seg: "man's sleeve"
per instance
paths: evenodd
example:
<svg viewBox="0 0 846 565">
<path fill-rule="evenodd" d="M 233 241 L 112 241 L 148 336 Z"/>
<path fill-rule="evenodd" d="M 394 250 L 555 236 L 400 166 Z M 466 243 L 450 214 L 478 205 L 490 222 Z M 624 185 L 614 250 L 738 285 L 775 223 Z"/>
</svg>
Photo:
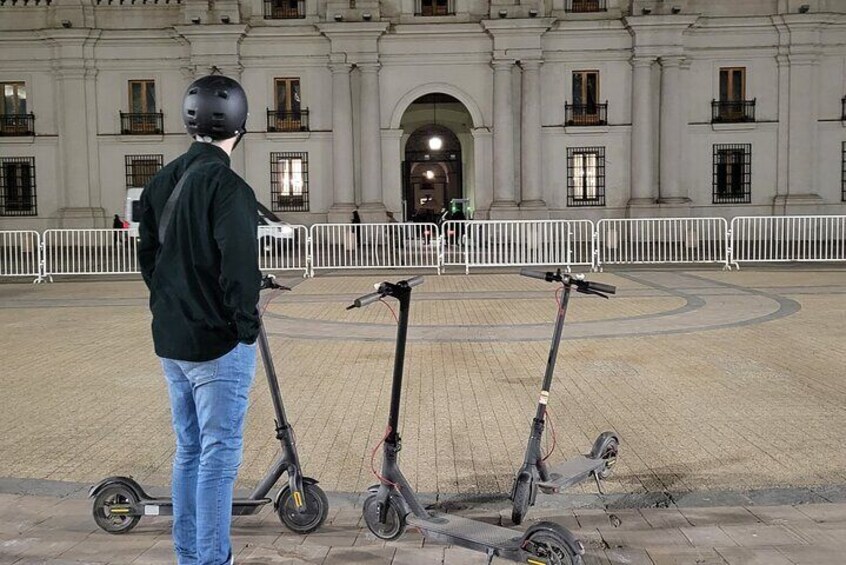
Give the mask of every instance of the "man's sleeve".
<svg viewBox="0 0 846 565">
<path fill-rule="evenodd" d="M 255 196 L 251 189 L 243 183 L 233 183 L 228 186 L 220 186 L 216 193 L 213 214 L 213 233 L 221 254 L 221 277 L 220 282 L 224 292 L 224 303 L 233 314 L 239 341 L 245 343 L 252 344 L 258 337 L 260 321 L 257 306 L 261 281 L 261 276 L 258 265 L 257 224 L 257 205 Z"/>
<path fill-rule="evenodd" d="M 138 259 L 143 278 L 149 290 L 151 285 L 155 267 L 156 257 L 159 245 L 157 224 L 153 208 L 150 199 L 150 187 L 149 183 L 142 192 L 140 199 L 140 204 L 142 213 L 142 217 L 139 226 Z"/>
</svg>

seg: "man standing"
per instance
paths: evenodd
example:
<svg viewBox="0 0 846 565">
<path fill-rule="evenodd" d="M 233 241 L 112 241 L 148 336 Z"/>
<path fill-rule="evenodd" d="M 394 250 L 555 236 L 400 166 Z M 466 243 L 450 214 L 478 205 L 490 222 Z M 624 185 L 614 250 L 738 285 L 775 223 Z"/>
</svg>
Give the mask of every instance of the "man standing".
<svg viewBox="0 0 846 565">
<path fill-rule="evenodd" d="M 244 418 L 256 363 L 256 343 L 260 322 L 257 306 L 261 277 L 258 267 L 257 232 L 257 203 L 251 187 L 230 168 L 230 155 L 245 132 L 248 99 L 237 81 L 217 74 L 198 79 L 189 86 L 183 101 L 183 119 L 188 133 L 195 141 L 187 152 L 161 170 L 148 184 L 141 196 L 142 217 L 139 227 L 139 260 L 144 280 L 150 290 L 153 341 L 168 385 L 176 443 L 173 465 L 172 491 L 174 512 L 173 541 L 179 565 L 220 565 L 233 563 L 230 539 L 231 509 L 234 483 L 241 460 Z"/>
</svg>

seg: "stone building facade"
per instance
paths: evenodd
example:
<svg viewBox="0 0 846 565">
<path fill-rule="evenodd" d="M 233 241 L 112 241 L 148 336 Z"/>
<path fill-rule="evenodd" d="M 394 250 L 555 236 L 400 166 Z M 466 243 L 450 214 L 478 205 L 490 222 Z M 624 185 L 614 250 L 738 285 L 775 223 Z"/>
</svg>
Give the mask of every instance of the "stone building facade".
<svg viewBox="0 0 846 565">
<path fill-rule="evenodd" d="M 840 0 L 69 0 L 0 0 L 0 82 L 5 90 L 0 119 L 0 229 L 105 227 L 113 214 L 125 214 L 127 194 L 189 145 L 180 118 L 181 97 L 192 78 L 217 71 L 242 81 L 251 105 L 247 137 L 233 157 L 233 166 L 253 186 L 259 199 L 289 223 L 347 222 L 356 206 L 366 221 L 384 221 L 386 209 L 400 218 L 429 218 L 455 198 L 464 198 L 474 218 L 590 218 L 846 213 L 846 2 Z"/>
</svg>

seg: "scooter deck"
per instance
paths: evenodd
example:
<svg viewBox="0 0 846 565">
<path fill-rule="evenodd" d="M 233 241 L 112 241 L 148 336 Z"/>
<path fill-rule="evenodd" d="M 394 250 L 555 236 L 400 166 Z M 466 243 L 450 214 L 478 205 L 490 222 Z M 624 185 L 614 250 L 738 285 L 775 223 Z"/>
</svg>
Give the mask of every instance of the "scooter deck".
<svg viewBox="0 0 846 565">
<path fill-rule="evenodd" d="M 497 552 L 512 552 L 519 549 L 522 538 L 522 533 L 514 530 L 455 515 L 436 512 L 430 512 L 431 518 L 427 519 L 418 517 L 412 514 L 407 517 L 407 525 L 420 529 L 425 536 L 430 536 L 445 542 L 465 547 L 478 548 L 492 548 Z"/>
<path fill-rule="evenodd" d="M 585 480 L 595 471 L 602 469 L 606 463 L 604 459 L 596 459 L 582 455 L 578 457 L 565 461 L 555 466 L 550 469 L 550 480 L 537 483 L 538 488 L 543 492 L 547 494 L 554 494 L 573 485 L 577 484 Z"/>
</svg>

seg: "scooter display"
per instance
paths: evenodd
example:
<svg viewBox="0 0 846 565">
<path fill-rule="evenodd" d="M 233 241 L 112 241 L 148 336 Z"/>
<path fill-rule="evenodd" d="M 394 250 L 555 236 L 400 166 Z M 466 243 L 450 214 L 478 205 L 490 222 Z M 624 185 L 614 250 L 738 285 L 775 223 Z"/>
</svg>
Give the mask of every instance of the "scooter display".
<svg viewBox="0 0 846 565">
<path fill-rule="evenodd" d="M 563 274 L 560 269 L 554 272 L 540 272 L 523 269 L 520 275 L 562 284 L 563 294 L 560 300 L 545 373 L 535 416 L 533 420 L 523 463 L 515 478 L 511 492 L 512 508 L 512 522 L 520 525 L 530 506 L 534 505 L 538 491 L 548 494 L 560 493 L 564 489 L 594 476 L 601 493 L 599 480 L 608 478 L 616 461 L 619 447 L 619 438 L 615 433 L 608 431 L 601 433 L 596 439 L 589 454 L 566 460 L 551 468 L 546 465 L 546 458 L 541 451 L 541 442 L 545 426 L 551 385 L 571 292 L 573 288 L 580 293 L 597 295 L 606 298 L 606 294 L 615 294 L 615 286 L 585 280 L 584 275 Z"/>
<path fill-rule="evenodd" d="M 261 322 L 258 340 L 275 414 L 275 425 L 276 437 L 281 443 L 281 453 L 258 485 L 247 498 L 233 498 L 232 515 L 256 515 L 264 505 L 271 503 L 283 524 L 293 532 L 304 534 L 314 531 L 322 525 L 328 514 L 328 500 L 315 479 L 303 476 L 292 427 L 286 416 L 275 369 L 264 325 Z M 93 516 L 97 525 L 106 532 L 113 534 L 124 534 L 133 529 L 143 516 L 171 516 L 173 512 L 172 499 L 150 497 L 135 480 L 129 477 L 115 476 L 104 479 L 89 490 L 89 497 L 93 497 Z M 272 276 L 264 276 L 262 283 L 262 297 L 258 311 L 262 314 L 272 298 L 270 291 L 291 290 L 277 284 Z M 272 500 L 268 495 L 285 472 L 288 480 Z"/>
<path fill-rule="evenodd" d="M 377 537 L 386 541 L 399 538 L 408 526 L 419 529 L 425 538 L 447 543 L 485 553 L 490 564 L 495 556 L 532 565 L 582 565 L 583 545 L 567 530 L 554 522 L 539 522 L 523 532 L 455 515 L 426 510 L 401 472 L 398 460 L 401 443 L 398 427 L 402 390 L 403 372 L 412 288 L 424 282 L 420 276 L 394 283 L 384 282 L 376 286 L 376 292 L 357 298 L 348 309 L 363 307 L 389 296 L 399 301 L 399 312 L 388 428 L 384 441 L 382 466 L 379 477 L 381 484 L 371 487 L 363 505 L 363 516 L 368 529 Z"/>
</svg>

